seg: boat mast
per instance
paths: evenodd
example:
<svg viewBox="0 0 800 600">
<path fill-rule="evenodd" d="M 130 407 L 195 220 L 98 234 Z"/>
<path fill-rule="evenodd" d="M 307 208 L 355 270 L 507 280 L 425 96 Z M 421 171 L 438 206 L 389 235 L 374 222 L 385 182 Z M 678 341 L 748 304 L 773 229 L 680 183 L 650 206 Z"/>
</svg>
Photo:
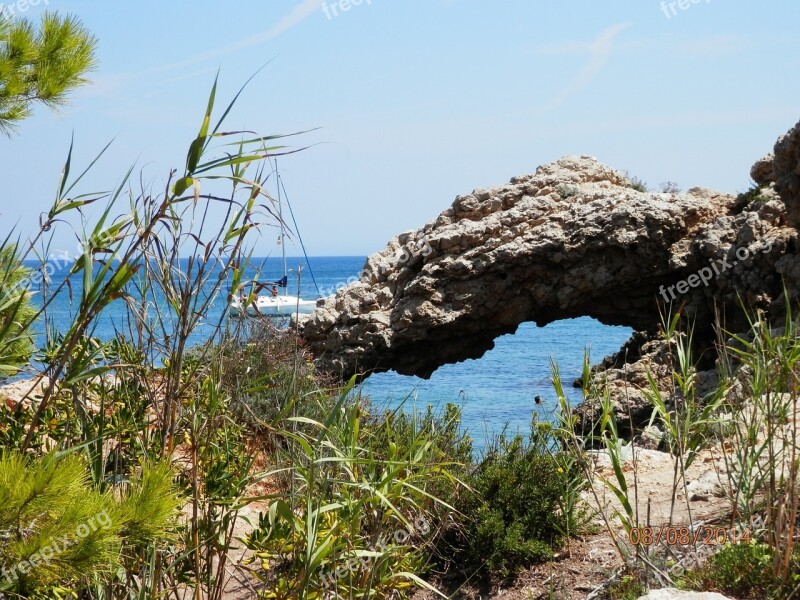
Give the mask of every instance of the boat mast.
<svg viewBox="0 0 800 600">
<path fill-rule="evenodd" d="M 282 214 L 281 188 L 280 177 L 278 169 L 278 164 L 276 158 L 275 166 L 277 185 L 278 209 L 280 224 L 280 238 L 279 238 L 282 251 L 283 276 L 288 278 L 287 262 L 285 242 L 285 226 Z M 288 279 L 287 281 L 287 286 L 284 290 L 284 295 L 288 295 Z"/>
</svg>

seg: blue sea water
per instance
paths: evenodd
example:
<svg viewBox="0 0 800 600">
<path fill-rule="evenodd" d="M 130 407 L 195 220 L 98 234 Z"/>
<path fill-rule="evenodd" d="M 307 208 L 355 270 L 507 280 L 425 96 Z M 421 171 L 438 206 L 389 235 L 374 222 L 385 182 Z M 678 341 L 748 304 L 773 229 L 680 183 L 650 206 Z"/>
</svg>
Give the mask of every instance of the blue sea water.
<svg viewBox="0 0 800 600">
<path fill-rule="evenodd" d="M 440 409 L 449 401 L 463 406 L 462 425 L 474 438 L 479 449 L 484 441 L 507 426 L 510 432 L 527 432 L 533 413 L 538 413 L 541 419 L 550 419 L 556 404 L 550 378 L 550 358 L 558 362 L 568 398 L 578 400 L 578 392 L 569 385 L 581 372 L 585 350 L 589 350 L 594 363 L 617 350 L 632 333 L 629 328 L 605 326 L 589 317 L 556 322 L 541 328 L 529 323 L 521 325 L 516 333 L 498 338 L 495 347 L 481 358 L 441 367 L 427 380 L 387 372 L 370 376 L 362 385 L 362 391 L 378 407 L 394 408 L 402 404 L 404 409 L 425 409 L 428 404 Z M 290 291 L 297 290 L 298 270 L 302 298 L 313 299 L 318 297 L 317 287 L 327 293 L 331 293 L 357 275 L 364 265 L 365 257 L 311 257 L 309 268 L 301 258 L 288 258 Z M 110 339 L 123 327 L 124 303 L 118 300 L 109 305 L 100 318 L 94 335 L 102 339 Z M 73 304 L 80 295 L 80 283 L 70 293 L 62 293 L 51 306 L 50 316 L 54 325 L 63 331 L 70 325 Z M 228 306 L 224 294 L 215 301 L 206 326 L 200 328 L 199 335 L 209 332 Z M 279 257 L 254 261 L 267 276 L 279 279 L 283 273 Z M 50 268 L 50 286 L 58 286 L 68 272 L 68 268 L 58 262 L 56 269 Z M 538 394 L 543 402 L 538 406 L 533 400 Z M 209 290 L 196 290 L 200 295 Z"/>
</svg>

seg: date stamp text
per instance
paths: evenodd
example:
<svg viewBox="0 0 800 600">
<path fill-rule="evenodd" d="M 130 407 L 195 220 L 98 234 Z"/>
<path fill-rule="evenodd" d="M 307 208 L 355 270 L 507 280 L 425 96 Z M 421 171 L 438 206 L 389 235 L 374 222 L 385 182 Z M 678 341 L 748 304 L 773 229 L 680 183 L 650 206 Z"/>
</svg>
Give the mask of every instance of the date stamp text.
<svg viewBox="0 0 800 600">
<path fill-rule="evenodd" d="M 629 540 L 633 546 L 649 546 L 664 543 L 668 545 L 716 545 L 749 543 L 751 534 L 749 528 L 742 532 L 724 527 L 707 525 L 693 528 L 685 527 L 632 527 L 629 532 Z"/>
</svg>

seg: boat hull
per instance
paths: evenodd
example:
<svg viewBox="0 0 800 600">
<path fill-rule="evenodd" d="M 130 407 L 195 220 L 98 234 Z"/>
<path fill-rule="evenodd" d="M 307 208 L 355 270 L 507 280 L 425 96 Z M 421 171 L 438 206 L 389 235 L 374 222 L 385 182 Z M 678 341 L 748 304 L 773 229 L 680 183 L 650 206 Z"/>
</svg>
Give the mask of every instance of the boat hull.
<svg viewBox="0 0 800 600">
<path fill-rule="evenodd" d="M 230 308 L 234 313 L 245 314 L 252 316 L 262 315 L 267 316 L 289 316 L 296 313 L 303 314 L 310 314 L 316 307 L 316 301 L 299 298 L 295 296 L 280 296 L 276 297 L 268 296 L 258 296 L 253 302 L 249 303 L 243 302 L 238 298 L 233 298 L 230 304 Z"/>
</svg>

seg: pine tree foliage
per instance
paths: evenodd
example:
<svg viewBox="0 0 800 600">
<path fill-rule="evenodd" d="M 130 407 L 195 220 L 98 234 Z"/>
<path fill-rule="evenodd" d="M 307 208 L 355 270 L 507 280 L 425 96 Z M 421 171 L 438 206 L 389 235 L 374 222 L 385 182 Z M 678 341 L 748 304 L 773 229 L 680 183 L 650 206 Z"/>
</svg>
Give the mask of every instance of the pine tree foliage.
<svg viewBox="0 0 800 600">
<path fill-rule="evenodd" d="M 41 103 L 51 108 L 56 108 L 66 103 L 69 93 L 87 82 L 84 76 L 96 66 L 96 38 L 73 16 L 62 17 L 55 13 L 48 12 L 43 16 L 38 28 L 28 19 L 8 19 L 0 16 L 0 132 L 10 136 L 18 122 L 30 116 L 36 103 Z"/>
<path fill-rule="evenodd" d="M 5 593 L 17 597 L 51 596 L 54 588 L 102 580 L 104 576 L 112 577 L 123 559 L 136 555 L 151 544 L 163 543 L 170 536 L 181 502 L 173 482 L 173 473 L 168 464 L 145 465 L 124 490 L 101 491 L 92 485 L 84 460 L 76 455 L 59 456 L 54 454 L 39 458 L 28 458 L 15 450 L 0 453 L 0 587 L 0 597 Z"/>
</svg>

